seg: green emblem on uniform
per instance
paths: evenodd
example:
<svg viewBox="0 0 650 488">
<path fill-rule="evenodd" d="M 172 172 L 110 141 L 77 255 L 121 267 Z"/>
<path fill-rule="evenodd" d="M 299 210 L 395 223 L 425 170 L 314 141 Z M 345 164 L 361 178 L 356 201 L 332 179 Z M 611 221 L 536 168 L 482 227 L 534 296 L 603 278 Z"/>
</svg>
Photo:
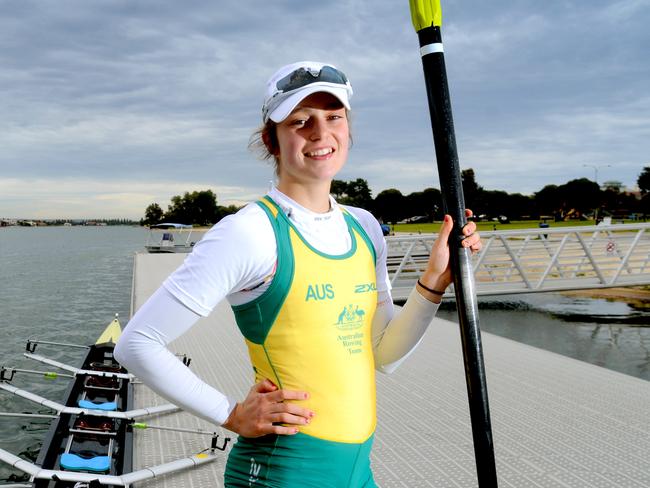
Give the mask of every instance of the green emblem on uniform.
<svg viewBox="0 0 650 488">
<path fill-rule="evenodd" d="M 337 322 L 335 323 L 336 327 L 342 330 L 347 330 L 359 328 L 363 324 L 363 320 L 366 312 L 357 305 L 349 304 L 343 308 L 343 310 L 339 313 Z"/>
</svg>

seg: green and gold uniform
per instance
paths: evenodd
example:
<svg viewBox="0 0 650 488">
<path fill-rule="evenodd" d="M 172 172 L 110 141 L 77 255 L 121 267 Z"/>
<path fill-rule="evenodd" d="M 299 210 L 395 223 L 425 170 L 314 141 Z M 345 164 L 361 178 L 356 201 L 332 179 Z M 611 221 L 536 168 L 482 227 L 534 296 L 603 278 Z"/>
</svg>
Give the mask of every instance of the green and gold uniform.
<svg viewBox="0 0 650 488">
<path fill-rule="evenodd" d="M 271 284 L 262 295 L 250 302 L 233 307 L 237 323 L 245 338 L 257 382 L 267 378 L 283 389 L 308 391 L 309 400 L 298 402 L 316 413 L 311 423 L 300 428 L 300 433 L 288 436 L 270 435 L 254 439 L 241 437 L 230 453 L 225 474 L 226 487 L 296 487 L 341 488 L 374 487 L 369 458 L 376 422 L 374 362 L 371 339 L 371 324 L 377 301 L 374 247 L 360 224 L 349 213 L 343 212 L 353 244 L 347 253 L 335 256 L 324 254 L 309 245 L 275 202 L 268 196 L 257 202 L 265 211 L 273 227 L 277 245 L 277 269 Z"/>
</svg>

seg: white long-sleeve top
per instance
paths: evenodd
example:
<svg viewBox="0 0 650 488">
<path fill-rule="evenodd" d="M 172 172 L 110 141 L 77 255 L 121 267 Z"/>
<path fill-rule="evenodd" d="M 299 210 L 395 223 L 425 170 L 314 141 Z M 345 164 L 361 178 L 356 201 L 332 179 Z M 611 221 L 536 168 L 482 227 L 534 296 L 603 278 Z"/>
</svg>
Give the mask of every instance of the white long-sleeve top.
<svg viewBox="0 0 650 488">
<path fill-rule="evenodd" d="M 222 219 L 199 241 L 180 267 L 165 280 L 163 284 L 131 318 L 115 350 L 116 359 L 156 392 L 182 408 L 219 425 L 225 421 L 237 402 L 204 382 L 167 349 L 168 344 L 191 328 L 201 316 L 207 316 L 224 297 L 233 306 L 253 300 L 267 289 L 273 277 L 277 260 L 277 248 L 274 232 L 266 214 L 257 204 L 250 204 L 235 214 Z M 416 348 L 439 306 L 423 298 L 414 288 L 403 308 L 396 314 L 392 301 L 386 265 L 387 247 L 378 222 L 369 212 L 359 208 L 345 207 L 359 221 L 374 245 L 377 258 L 376 267 L 378 302 L 372 325 L 372 340 L 376 369 L 389 374 Z M 326 214 L 315 213 L 301 206 L 274 187 L 268 194 L 283 210 L 308 243 L 323 253 L 339 255 L 350 250 L 351 240 L 340 206 L 330 196 L 331 208 Z"/>
</svg>

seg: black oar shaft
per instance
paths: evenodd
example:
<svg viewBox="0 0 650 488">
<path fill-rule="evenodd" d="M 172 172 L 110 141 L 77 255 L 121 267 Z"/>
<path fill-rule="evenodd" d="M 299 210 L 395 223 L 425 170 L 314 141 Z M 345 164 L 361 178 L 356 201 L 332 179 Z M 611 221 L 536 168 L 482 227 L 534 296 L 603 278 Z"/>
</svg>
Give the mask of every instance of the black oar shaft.
<svg viewBox="0 0 650 488">
<path fill-rule="evenodd" d="M 466 221 L 464 210 L 464 199 L 457 152 L 453 119 L 440 30 L 437 26 L 419 30 L 418 35 L 421 50 L 427 53 L 422 56 L 422 60 L 431 121 L 435 145 L 435 149 L 443 202 L 444 212 L 450 214 L 454 221 L 454 238 L 458 239 L 460 232 Z"/>
<path fill-rule="evenodd" d="M 463 352 L 470 413 L 479 486 L 487 488 L 497 487 L 497 479 L 484 364 L 481 341 L 475 285 L 471 262 L 471 252 L 461 246 L 462 228 L 466 223 L 464 198 L 456 145 L 452 113 L 440 29 L 436 25 L 418 31 L 436 153 L 443 203 L 444 212 L 452 216 L 454 223 L 454 230 L 450 239 L 450 252 Z"/>
</svg>

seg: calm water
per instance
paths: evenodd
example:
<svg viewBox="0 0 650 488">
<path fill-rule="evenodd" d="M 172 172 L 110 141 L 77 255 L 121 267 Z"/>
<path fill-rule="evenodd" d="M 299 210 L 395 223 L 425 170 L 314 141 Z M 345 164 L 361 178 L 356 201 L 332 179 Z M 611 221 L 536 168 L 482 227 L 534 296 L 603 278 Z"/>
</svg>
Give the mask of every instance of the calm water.
<svg viewBox="0 0 650 488">
<path fill-rule="evenodd" d="M 147 231 L 133 227 L 56 227 L 34 228 L 11 227 L 0 229 L 0 365 L 39 370 L 52 369 L 21 357 L 27 338 L 82 344 L 92 343 L 117 312 L 125 323 L 129 315 L 131 279 L 134 253 L 143 249 Z M 0 418 L 0 447 L 25 457 L 35 459 L 48 426 L 48 420 L 29 421 L 13 418 Z M 61 402 L 66 386 L 66 380 L 44 380 L 34 376 L 16 376 L 12 384 Z M 34 404 L 0 391 L 0 411 L 13 412 L 52 413 L 47 409 L 38 409 Z M 73 349 L 59 349 L 43 345 L 38 347 L 37 352 L 57 360 L 77 365 L 82 353 Z M 23 479 L 19 473 L 0 465 L 0 481 Z"/>
<path fill-rule="evenodd" d="M 76 227 L 24 228 L 0 228 L 0 365 L 45 370 L 45 367 L 21 357 L 27 338 L 85 344 L 92 343 L 115 314 L 119 313 L 124 325 L 129 313 L 133 253 L 143 250 L 147 232 L 141 228 L 121 227 Z M 642 326 L 650 323 L 650 310 L 598 299 L 570 298 L 555 294 L 534 294 L 481 300 L 480 321 L 483 330 L 642 378 L 650 381 L 650 328 Z M 34 460 L 49 422 L 0 418 L 0 447 Z M 51 381 L 22 376 L 15 379 L 13 384 L 60 401 L 65 390 L 65 381 Z M 40 410 L 28 402 L 0 391 L 0 411 L 51 413 L 46 409 Z M 39 345 L 38 352 L 63 362 L 78 364 L 80 352 Z M 0 481 L 16 480 L 14 471 L 0 465 Z M 444 317 L 455 318 L 453 306 L 447 305 L 439 314 Z"/>
<path fill-rule="evenodd" d="M 479 305 L 480 330 L 504 337 L 650 381 L 650 304 L 637 305 L 591 298 L 573 298 L 558 294 L 541 293 L 497 298 L 482 298 Z M 450 303 L 438 313 L 441 317 L 456 320 L 455 305 Z"/>
</svg>

